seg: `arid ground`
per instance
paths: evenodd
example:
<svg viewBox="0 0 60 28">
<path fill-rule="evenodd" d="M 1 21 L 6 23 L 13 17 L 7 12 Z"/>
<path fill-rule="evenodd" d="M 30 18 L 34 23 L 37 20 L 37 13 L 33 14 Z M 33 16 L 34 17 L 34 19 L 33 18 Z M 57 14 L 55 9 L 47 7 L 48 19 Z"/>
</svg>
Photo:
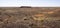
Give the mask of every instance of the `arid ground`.
<svg viewBox="0 0 60 28">
<path fill-rule="evenodd" d="M 60 28 L 60 7 L 0 7 L 0 28 Z"/>
</svg>

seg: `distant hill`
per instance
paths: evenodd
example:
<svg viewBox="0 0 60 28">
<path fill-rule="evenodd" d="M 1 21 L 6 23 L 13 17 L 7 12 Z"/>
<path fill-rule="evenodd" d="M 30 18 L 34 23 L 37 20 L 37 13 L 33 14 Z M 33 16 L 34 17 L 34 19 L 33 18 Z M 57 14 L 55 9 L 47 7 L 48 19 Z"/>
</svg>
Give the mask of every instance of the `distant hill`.
<svg viewBox="0 0 60 28">
<path fill-rule="evenodd" d="M 31 6 L 22 6 L 19 8 L 31 8 Z"/>
</svg>

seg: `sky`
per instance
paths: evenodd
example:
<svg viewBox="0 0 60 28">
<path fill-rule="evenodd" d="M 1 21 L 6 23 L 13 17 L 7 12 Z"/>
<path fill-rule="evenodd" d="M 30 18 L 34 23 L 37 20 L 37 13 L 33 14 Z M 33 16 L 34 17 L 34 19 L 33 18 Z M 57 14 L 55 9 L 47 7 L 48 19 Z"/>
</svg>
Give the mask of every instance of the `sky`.
<svg viewBox="0 0 60 28">
<path fill-rule="evenodd" d="M 34 6 L 41 7 L 47 7 L 51 6 L 56 7 L 60 7 L 60 0 L 0 0 L 0 7 L 13 7 L 26 6 L 31 6 L 36 7 Z"/>
</svg>

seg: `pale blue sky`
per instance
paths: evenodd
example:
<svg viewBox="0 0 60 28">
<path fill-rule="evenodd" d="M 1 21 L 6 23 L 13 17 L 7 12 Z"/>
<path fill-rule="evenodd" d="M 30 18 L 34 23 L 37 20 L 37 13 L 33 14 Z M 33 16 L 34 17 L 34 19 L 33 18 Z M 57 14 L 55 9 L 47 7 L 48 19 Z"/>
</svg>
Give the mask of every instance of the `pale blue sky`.
<svg viewBox="0 0 60 28">
<path fill-rule="evenodd" d="M 0 7 L 3 6 L 60 6 L 60 0 L 0 0 Z"/>
</svg>

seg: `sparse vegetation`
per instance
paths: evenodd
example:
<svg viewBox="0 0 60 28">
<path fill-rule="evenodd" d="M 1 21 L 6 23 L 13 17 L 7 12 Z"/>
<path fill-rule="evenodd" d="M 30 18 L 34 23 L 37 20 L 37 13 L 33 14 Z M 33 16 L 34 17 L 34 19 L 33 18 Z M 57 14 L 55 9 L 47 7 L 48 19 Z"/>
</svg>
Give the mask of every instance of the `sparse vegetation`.
<svg viewBox="0 0 60 28">
<path fill-rule="evenodd" d="M 14 8 L 10 7 L 11 8 L 5 7 L 6 8 L 2 7 L 4 8 L 0 8 L 0 28 L 60 28 L 60 8 L 58 7 L 53 8 L 55 7 L 20 7 L 22 8 L 18 7 L 12 7 Z"/>
</svg>

